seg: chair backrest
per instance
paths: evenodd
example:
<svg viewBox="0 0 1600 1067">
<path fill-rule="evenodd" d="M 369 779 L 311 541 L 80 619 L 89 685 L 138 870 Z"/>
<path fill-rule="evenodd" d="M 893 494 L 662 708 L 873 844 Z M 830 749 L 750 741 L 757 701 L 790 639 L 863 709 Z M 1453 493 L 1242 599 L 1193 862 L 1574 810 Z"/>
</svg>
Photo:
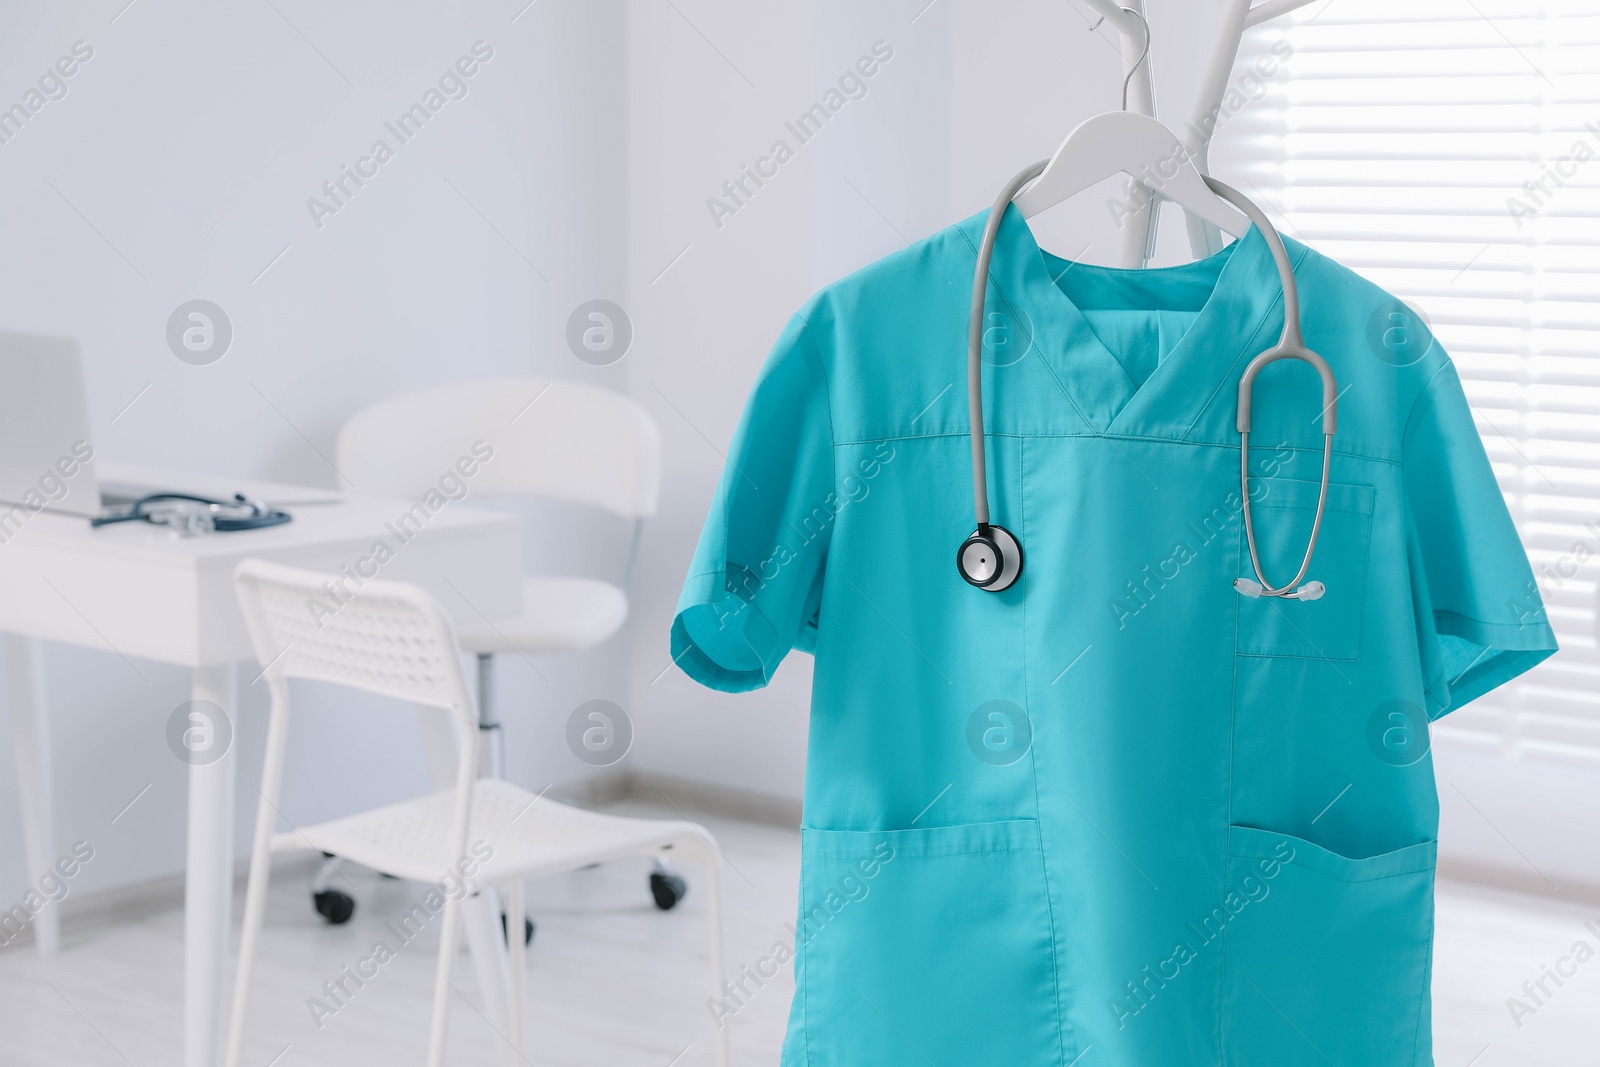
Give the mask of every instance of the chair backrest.
<svg viewBox="0 0 1600 1067">
<path fill-rule="evenodd" d="M 614 391 L 575 382 L 530 378 L 502 378 L 451 383 L 389 397 L 358 412 L 340 430 L 337 443 L 337 465 L 359 494 L 416 499 L 433 490 L 451 496 L 452 487 L 470 495 L 534 497 L 588 505 L 635 520 L 655 514 L 661 478 L 660 435 L 652 415 L 638 403 Z"/>
<path fill-rule="evenodd" d="M 270 683 L 296 678 L 324 681 L 448 710 L 464 741 L 476 731 L 476 710 L 461 667 L 457 642 L 449 618 L 437 601 L 422 589 L 403 582 L 369 580 L 360 589 L 336 599 L 329 595 L 329 585 L 340 577 L 248 558 L 235 571 L 236 590 L 256 654 Z"/>
</svg>

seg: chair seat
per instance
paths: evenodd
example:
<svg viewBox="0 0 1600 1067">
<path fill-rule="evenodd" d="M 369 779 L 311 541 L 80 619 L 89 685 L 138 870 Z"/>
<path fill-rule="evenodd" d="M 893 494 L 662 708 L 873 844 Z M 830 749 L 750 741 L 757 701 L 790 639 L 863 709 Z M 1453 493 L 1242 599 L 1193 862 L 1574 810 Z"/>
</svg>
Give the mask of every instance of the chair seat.
<svg viewBox="0 0 1600 1067">
<path fill-rule="evenodd" d="M 649 854 L 668 847 L 680 848 L 686 859 L 703 860 L 714 848 L 709 834 L 696 824 L 682 821 L 629 818 L 591 812 L 536 795 L 501 779 L 483 779 L 475 783 L 466 857 L 449 855 L 455 792 L 450 789 L 274 836 L 274 847 L 279 850 L 311 848 L 338 855 L 380 872 L 422 882 L 439 882 L 463 858 L 476 862 L 467 875 L 481 884 L 540 877 L 628 855 Z"/>
<path fill-rule="evenodd" d="M 474 653 L 518 652 L 537 654 L 584 650 L 599 644 L 617 632 L 627 618 L 628 606 L 624 591 L 609 583 L 591 578 L 538 576 L 524 578 L 524 611 L 513 619 L 486 621 L 480 616 L 456 620 L 457 637 L 463 650 Z"/>
</svg>

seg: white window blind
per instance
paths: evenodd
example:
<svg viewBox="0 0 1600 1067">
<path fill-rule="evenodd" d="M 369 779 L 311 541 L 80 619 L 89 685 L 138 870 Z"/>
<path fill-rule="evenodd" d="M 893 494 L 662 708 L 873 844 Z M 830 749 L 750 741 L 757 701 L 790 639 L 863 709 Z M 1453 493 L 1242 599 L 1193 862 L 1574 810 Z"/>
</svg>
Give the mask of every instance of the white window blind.
<svg viewBox="0 0 1600 1067">
<path fill-rule="evenodd" d="M 1441 721 L 1437 737 L 1525 755 L 1600 763 L 1600 660 L 1594 635 L 1596 586 L 1600 578 L 1600 149 L 1600 11 L 1595 3 L 1570 0 L 1337 0 L 1319 3 L 1250 31 L 1238 70 L 1282 39 L 1294 50 L 1284 69 L 1219 131 L 1211 169 L 1258 199 L 1288 232 L 1418 307 L 1455 360 L 1499 480 L 1532 561 L 1562 651 L 1534 671 Z"/>
</svg>

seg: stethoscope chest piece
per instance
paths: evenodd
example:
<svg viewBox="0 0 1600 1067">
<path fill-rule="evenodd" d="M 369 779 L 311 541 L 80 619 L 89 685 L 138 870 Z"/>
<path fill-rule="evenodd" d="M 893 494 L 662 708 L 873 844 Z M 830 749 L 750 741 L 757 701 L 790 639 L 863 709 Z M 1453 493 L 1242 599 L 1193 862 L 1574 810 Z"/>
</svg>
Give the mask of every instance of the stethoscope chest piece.
<svg viewBox="0 0 1600 1067">
<path fill-rule="evenodd" d="M 990 592 L 999 592 L 1014 584 L 1022 571 L 1024 559 L 1020 544 L 1014 535 L 1001 525 L 986 524 L 981 526 L 961 544 L 957 556 L 957 569 L 963 579 L 972 585 Z"/>
</svg>

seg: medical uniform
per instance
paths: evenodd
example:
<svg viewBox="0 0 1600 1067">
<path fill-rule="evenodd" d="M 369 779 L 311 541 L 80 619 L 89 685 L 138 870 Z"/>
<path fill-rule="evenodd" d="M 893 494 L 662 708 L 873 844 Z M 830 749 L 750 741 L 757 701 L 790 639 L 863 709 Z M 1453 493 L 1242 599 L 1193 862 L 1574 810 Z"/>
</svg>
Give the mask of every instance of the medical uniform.
<svg viewBox="0 0 1600 1067">
<path fill-rule="evenodd" d="M 765 685 L 791 648 L 815 653 L 793 998 L 784 1067 L 1188 1067 L 1194 1065 L 1395 1067 L 1431 1064 L 1429 984 L 1438 808 L 1426 724 L 1536 665 L 1557 645 L 1450 358 L 1390 295 L 1306 246 L 1289 241 L 1308 345 L 1329 359 L 1342 389 L 1325 519 L 1307 577 L 1327 586 L 1320 600 L 1246 599 L 1232 583 L 1254 575 L 1242 530 L 1236 409 L 1239 374 L 1282 330 L 1281 288 L 1258 230 L 1199 263 L 1137 272 L 1070 263 L 1042 251 L 1014 207 L 1001 223 L 988 289 L 983 388 L 993 520 L 1016 532 L 1026 552 L 1021 580 L 998 595 L 970 587 L 957 573 L 954 552 L 974 527 L 965 379 L 968 297 L 984 215 L 967 220 L 826 288 L 788 323 L 753 388 L 686 582 L 670 638 L 674 662 L 703 685 L 736 693 Z M 1301 561 L 1317 504 L 1322 446 L 1318 378 L 1305 363 L 1271 364 L 1254 384 L 1252 508 L 1266 579 L 1286 583 Z"/>
</svg>

